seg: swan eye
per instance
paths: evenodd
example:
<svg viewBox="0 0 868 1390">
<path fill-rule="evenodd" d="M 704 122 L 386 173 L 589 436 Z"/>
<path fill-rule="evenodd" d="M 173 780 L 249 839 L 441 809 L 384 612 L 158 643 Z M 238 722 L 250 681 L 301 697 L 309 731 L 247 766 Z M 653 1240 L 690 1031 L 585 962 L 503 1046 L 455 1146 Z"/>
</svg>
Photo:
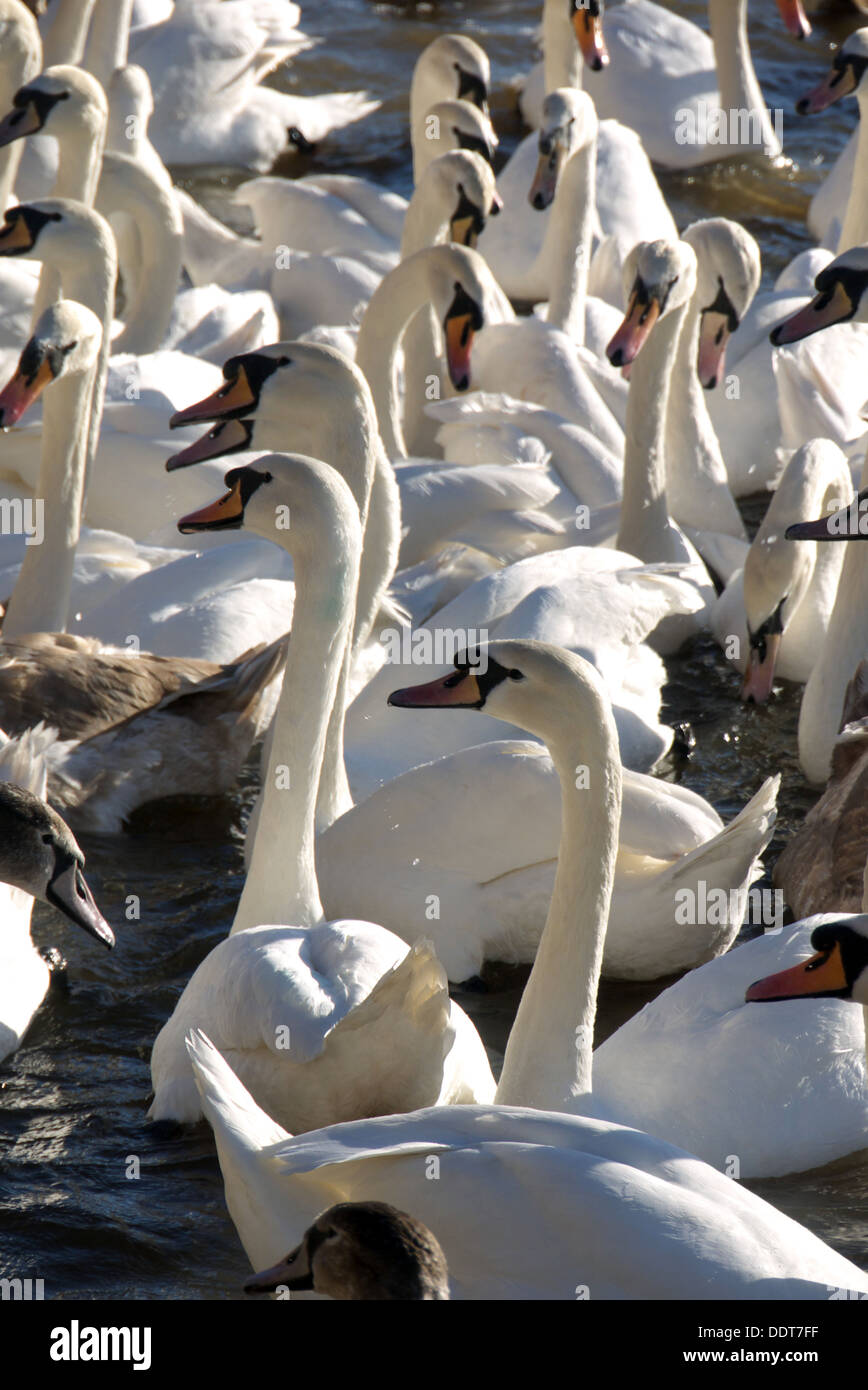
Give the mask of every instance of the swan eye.
<svg viewBox="0 0 868 1390">
<path fill-rule="evenodd" d="M 515 681 L 521 681 L 525 679 L 524 675 L 520 670 L 513 668 L 507 672 L 509 679 Z"/>
</svg>

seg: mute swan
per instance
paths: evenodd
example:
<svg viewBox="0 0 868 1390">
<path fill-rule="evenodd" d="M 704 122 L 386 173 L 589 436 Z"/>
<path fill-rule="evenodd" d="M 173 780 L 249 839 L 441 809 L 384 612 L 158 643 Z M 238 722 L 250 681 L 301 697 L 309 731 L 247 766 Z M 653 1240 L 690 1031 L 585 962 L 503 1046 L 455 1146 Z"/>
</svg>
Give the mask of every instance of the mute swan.
<svg viewBox="0 0 868 1390">
<path fill-rule="evenodd" d="M 488 85 L 490 81 L 490 64 L 486 53 L 474 40 L 465 35 L 443 34 L 428 44 L 415 64 L 410 87 L 410 130 L 417 133 L 434 105 L 443 100 L 461 100 L 478 107 L 484 117 L 488 116 Z M 418 182 L 424 167 L 421 160 L 422 142 L 414 138 L 414 179 Z"/>
<path fill-rule="evenodd" d="M 617 547 L 649 563 L 678 563 L 684 576 L 694 583 L 703 606 L 689 616 L 669 619 L 652 642 L 662 653 L 674 651 L 691 635 L 707 624 L 713 592 L 708 574 L 694 547 L 669 517 L 666 487 L 666 440 L 667 406 L 678 341 L 696 284 L 696 255 L 686 242 L 639 242 L 624 264 L 624 288 L 629 301 L 626 316 L 606 350 L 613 366 L 631 366 L 625 438 L 624 483 Z"/>
<path fill-rule="evenodd" d="M 41 41 L 36 20 L 19 0 L 3 0 L 0 4 L 0 110 L 5 111 L 11 105 L 16 92 L 38 74 L 41 67 Z M 11 199 L 19 169 L 22 147 L 18 146 L 6 150 L 0 157 L 0 211 L 4 210 Z"/>
<path fill-rule="evenodd" d="M 845 211 L 836 237 L 827 230 L 828 243 L 839 253 L 864 245 L 868 239 L 868 220 L 864 206 L 868 197 L 868 174 L 865 169 L 868 158 L 868 145 L 865 134 L 866 101 L 868 97 L 868 83 L 864 81 L 868 60 L 868 28 L 861 28 L 848 36 L 834 54 L 831 69 L 821 83 L 797 102 L 797 111 L 804 115 L 820 112 L 837 100 L 852 94 L 856 96 L 860 115 L 858 130 L 854 137 L 855 147 Z M 838 210 L 845 199 L 840 198 Z"/>
<path fill-rule="evenodd" d="M 411 948 L 381 927 L 358 921 L 323 921 L 313 856 L 315 810 L 320 770 L 333 703 L 347 671 L 343 652 L 351 633 L 361 550 L 361 528 L 351 492 L 339 475 L 324 463 L 294 455 L 267 455 L 226 475 L 232 490 L 221 500 L 178 523 L 190 528 L 247 526 L 274 538 L 276 508 L 292 507 L 292 528 L 279 534 L 294 550 L 297 593 L 286 675 L 276 715 L 270 762 L 250 867 L 231 933 L 196 969 L 171 1017 L 153 1045 L 151 1117 L 193 1121 L 201 1113 L 183 1040 L 197 1018 L 219 1036 L 270 1111 L 308 1128 L 336 1115 L 355 1116 L 423 1102 L 463 1103 L 492 1097 L 493 1082 L 482 1044 L 468 1018 L 449 1000 L 445 975 L 427 942 Z M 311 673 L 315 671 L 319 697 L 310 693 Z M 258 926 L 287 919 L 296 926 Z"/>
<path fill-rule="evenodd" d="M 432 1107 L 413 1114 L 345 1124 L 295 1140 L 264 1114 L 202 1031 L 188 1035 L 187 1044 L 206 1116 L 214 1128 L 230 1213 L 254 1268 L 273 1260 L 295 1242 L 313 1215 L 304 1174 L 315 1174 L 318 1209 L 331 1181 L 344 1199 L 390 1195 L 434 1226 L 449 1264 L 452 1297 L 557 1298 L 575 1293 L 576 1267 L 596 1297 L 828 1296 L 828 1284 L 868 1288 L 868 1279 L 792 1222 L 685 1153 L 639 1132 L 577 1114 L 591 1102 L 591 1027 L 616 854 L 621 794 L 616 732 L 600 678 L 581 658 L 539 643 L 490 643 L 486 671 L 459 671 L 434 685 L 401 693 L 407 703 L 484 704 L 509 721 L 517 717 L 548 738 L 564 775 L 564 832 L 585 844 L 593 877 L 589 892 L 583 867 L 571 856 L 561 855 L 545 932 L 509 1040 L 495 1106 Z M 432 1198 L 422 1154 L 433 1155 L 453 1180 Z M 592 796 L 573 792 L 573 769 L 579 756 L 590 760 Z M 543 707 L 532 693 L 542 682 L 550 696 Z M 580 731 L 593 724 L 599 740 L 585 741 Z M 484 1162 L 485 1185 L 474 1180 Z"/>
<path fill-rule="evenodd" d="M 4 918 L 0 935 L 0 1062 L 18 1047 L 47 991 L 59 952 L 36 950 L 30 936 L 30 922 L 34 897 L 51 904 L 67 919 L 110 948 L 116 943 L 112 930 L 99 912 L 83 875 L 84 855 L 61 817 L 45 803 L 46 765 L 43 747 L 44 731 L 40 725 L 16 740 L 2 739 L 0 746 L 0 837 L 3 847 L 0 856 L 0 892 L 4 900 Z"/>
<path fill-rule="evenodd" d="M 266 171 L 279 156 L 318 141 L 378 109 L 380 103 L 361 91 L 300 96 L 261 86 L 261 78 L 308 42 L 295 28 L 300 12 L 296 5 L 282 5 L 263 35 L 260 14 L 246 16 L 238 7 L 198 0 L 177 0 L 172 15 L 165 21 L 131 31 L 129 58 L 147 71 L 154 92 L 155 110 L 150 135 L 163 160 L 170 165 L 225 164 Z"/>
<path fill-rule="evenodd" d="M 606 12 L 604 32 L 612 63 L 587 83 L 601 118 L 613 117 L 637 131 L 652 162 L 673 168 L 686 169 L 753 150 L 772 157 L 781 155 L 781 144 L 757 80 L 749 49 L 746 0 L 708 0 L 709 37 L 695 25 L 650 0 L 627 0 Z M 799 0 L 778 0 L 778 8 L 789 32 L 800 40 L 812 32 Z"/>
<path fill-rule="evenodd" d="M 830 440 L 812 440 L 790 458 L 741 569 L 731 580 L 716 603 L 712 617 L 712 632 L 744 677 L 741 698 L 760 704 L 768 700 L 775 675 L 804 683 L 809 677 L 821 648 L 837 592 L 844 555 L 842 548 L 785 539 L 786 528 L 794 521 L 806 520 L 838 509 L 851 493 L 850 471 L 843 453 Z"/>
<path fill-rule="evenodd" d="M 509 1041 L 497 1093 L 498 1102 L 597 1113 L 680 1143 L 718 1167 L 737 1153 L 743 1176 L 770 1175 L 812 1166 L 864 1146 L 868 1134 L 868 1112 L 864 1104 L 864 1039 L 853 1049 L 856 1020 L 840 1008 L 824 1019 L 798 1009 L 786 1033 L 786 1051 L 773 1068 L 764 1067 L 772 1021 L 740 1007 L 746 984 L 809 931 L 809 923 L 752 941 L 693 970 L 614 1033 L 593 1056 L 594 1085 L 591 1093 L 591 1049 L 596 996 L 614 877 L 621 798 L 621 775 L 609 704 L 598 677 L 574 654 L 538 643 L 493 642 L 479 654 L 487 657 L 474 668 L 462 663 L 450 676 L 394 693 L 390 702 L 405 707 L 475 709 L 518 723 L 546 740 L 562 786 L 562 844 L 548 918 Z M 673 884 L 671 911 L 687 933 L 705 912 L 691 887 L 685 895 Z M 822 1064 L 822 1083 L 806 1087 L 803 1076 L 817 1071 Z M 797 1091 L 801 1100 L 796 1113 L 780 1099 Z M 733 941 L 739 923 L 729 920 L 728 941 Z"/>
<path fill-rule="evenodd" d="M 245 1293 L 269 1292 L 279 1287 L 293 1291 L 308 1290 L 339 1300 L 366 1300 L 441 1301 L 449 1299 L 448 1271 L 442 1249 L 430 1230 L 414 1218 L 382 1202 L 338 1203 L 322 1213 L 306 1231 L 299 1246 L 271 1269 L 259 1272 L 245 1282 Z"/>
<path fill-rule="evenodd" d="M 858 915 L 848 920 L 822 924 L 811 933 L 811 945 L 816 953 L 805 962 L 751 984 L 746 995 L 746 1002 L 763 1002 L 809 998 L 831 998 L 850 1001 L 864 1006 L 868 1036 L 868 916 Z"/>
</svg>

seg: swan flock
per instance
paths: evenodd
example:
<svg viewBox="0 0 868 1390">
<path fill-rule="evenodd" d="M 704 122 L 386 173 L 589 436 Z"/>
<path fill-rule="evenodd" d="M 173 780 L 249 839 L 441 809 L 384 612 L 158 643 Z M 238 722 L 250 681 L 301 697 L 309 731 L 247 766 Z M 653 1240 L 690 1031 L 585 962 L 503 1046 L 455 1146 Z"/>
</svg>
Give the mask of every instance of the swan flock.
<svg viewBox="0 0 868 1390">
<path fill-rule="evenodd" d="M 13 1216 L 61 1201 L 74 1222 L 137 1224 L 147 1184 L 116 1201 L 63 1176 L 82 1099 L 60 1062 L 73 1037 L 109 1085 L 89 1122 L 97 1167 L 133 1143 L 112 1100 L 123 1068 L 143 1148 L 166 1164 L 197 1136 L 220 1161 L 226 1260 L 251 1273 L 198 1292 L 157 1271 L 156 1296 L 443 1300 L 807 1300 L 868 1299 L 865 1220 L 819 1222 L 800 1194 L 864 1189 L 868 1146 L 868 827 L 861 777 L 868 707 L 868 461 L 868 32 L 858 3 L 830 12 L 798 1 L 519 0 L 495 30 L 484 2 L 406 29 L 379 90 L 327 90 L 352 83 L 351 48 L 288 0 L 0 0 L 0 959 L 0 1131 L 27 1148 L 31 1113 L 54 1127 L 37 1160 L 8 1154 Z M 353 0 L 345 20 L 386 49 L 405 20 Z M 50 1296 L 79 1294 L 59 1226 L 51 1239 L 66 1274 Z M 177 1203 L 196 1206 L 185 1159 L 171 1177 Z M 764 53 L 775 54 L 776 100 L 763 95 Z M 122 991 L 126 1022 L 95 1022 Z M 128 1297 L 121 1275 L 96 1296 Z"/>
</svg>

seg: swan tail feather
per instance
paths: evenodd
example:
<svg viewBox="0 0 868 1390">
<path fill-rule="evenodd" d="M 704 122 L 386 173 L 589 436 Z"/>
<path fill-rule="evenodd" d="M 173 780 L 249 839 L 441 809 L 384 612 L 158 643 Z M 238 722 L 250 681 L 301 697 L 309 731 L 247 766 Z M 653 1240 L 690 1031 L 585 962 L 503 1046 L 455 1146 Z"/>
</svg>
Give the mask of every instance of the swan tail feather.
<svg viewBox="0 0 868 1390">
<path fill-rule="evenodd" d="M 292 1137 L 258 1106 L 225 1059 L 201 1029 L 191 1029 L 185 1041 L 203 1111 L 214 1131 L 219 1144 L 254 1152 Z"/>
</svg>

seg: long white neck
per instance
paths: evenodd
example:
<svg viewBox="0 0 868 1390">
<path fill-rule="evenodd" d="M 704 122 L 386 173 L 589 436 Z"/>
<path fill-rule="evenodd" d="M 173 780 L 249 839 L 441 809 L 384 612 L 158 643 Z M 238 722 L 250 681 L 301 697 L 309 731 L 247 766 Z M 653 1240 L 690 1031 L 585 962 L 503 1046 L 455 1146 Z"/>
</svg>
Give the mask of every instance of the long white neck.
<svg viewBox="0 0 868 1390">
<path fill-rule="evenodd" d="M 93 205 L 100 174 L 106 135 L 106 116 L 102 117 L 77 130 L 65 133 L 59 159 L 57 176 L 52 196 L 74 199 L 88 206 Z"/>
<path fill-rule="evenodd" d="M 750 54 L 747 24 L 747 0 L 708 0 L 709 26 L 716 59 L 720 108 L 726 114 L 729 126 L 736 121 L 740 127 L 749 112 L 751 117 L 751 130 L 760 132 L 763 151 L 769 154 L 780 154 L 781 144 L 772 126 Z"/>
<path fill-rule="evenodd" d="M 314 483 L 301 503 L 293 492 L 292 511 L 304 517 L 305 538 L 293 544 L 296 592 L 291 641 L 282 690 L 275 715 L 273 740 L 250 867 L 232 928 L 233 933 L 258 925 L 287 923 L 310 926 L 323 919 L 314 859 L 315 813 L 320 773 L 331 710 L 336 697 L 353 620 L 361 545 L 361 529 L 352 497 L 342 480 L 328 465 L 306 461 Z"/>
<path fill-rule="evenodd" d="M 837 248 L 837 254 L 864 244 L 868 239 L 868 166 L 868 94 L 860 84 L 857 93 L 860 118 L 852 183 Z"/>
<path fill-rule="evenodd" d="M 562 823 L 557 872 L 551 904 L 534 963 L 509 1038 L 495 1103 L 577 1112 L 592 1087 L 592 1047 L 597 994 L 618 847 L 621 801 L 621 774 L 617 735 L 610 708 L 597 690 L 585 686 L 579 709 L 546 739 L 561 785 Z"/>
<path fill-rule="evenodd" d="M 132 14 L 133 0 L 98 0 L 90 25 L 81 66 L 95 77 L 106 88 L 115 70 L 126 65 L 128 52 L 130 23 Z"/>
<path fill-rule="evenodd" d="M 380 284 L 369 301 L 358 334 L 356 362 L 367 378 L 375 404 L 380 434 L 388 456 L 393 459 L 407 458 L 398 385 L 398 352 L 404 329 L 417 310 L 430 302 L 429 284 L 424 265 L 417 255 L 401 262 Z"/>
<path fill-rule="evenodd" d="M 77 64 L 81 61 L 94 0 L 63 0 L 63 3 L 53 5 L 54 17 L 43 41 L 43 66 L 48 67 L 63 63 Z"/>
<path fill-rule="evenodd" d="M 3 629 L 6 638 L 33 632 L 63 632 L 67 622 L 76 546 L 78 542 L 85 481 L 89 412 L 94 371 L 78 373 L 54 382 L 47 391 L 43 414 L 41 463 L 38 490 L 34 505 L 43 511 L 43 533 L 41 542 L 26 546 L 24 561 L 6 613 Z"/>
<path fill-rule="evenodd" d="M 127 155 L 107 154 L 104 159 L 97 198 L 97 209 L 108 218 L 114 213 L 126 213 L 132 217 L 140 234 L 134 241 L 142 260 L 135 266 L 125 263 L 121 265 L 127 299 L 124 330 L 113 344 L 113 352 L 141 355 L 156 351 L 164 341 L 169 325 L 180 279 L 183 257 L 183 220 L 173 194 L 147 167 Z"/>
<path fill-rule="evenodd" d="M 544 87 L 546 94 L 562 87 L 583 88 L 583 59 L 571 24 L 567 0 L 545 0 L 542 25 L 543 35 Z"/>
<path fill-rule="evenodd" d="M 706 393 L 699 380 L 697 364 L 702 307 L 695 293 L 684 317 L 671 377 L 667 410 L 665 452 L 667 486 L 673 515 L 682 526 L 721 531 L 743 538 L 745 533 L 737 507 L 729 492 L 728 476 L 720 445 L 706 402 Z M 714 513 L 709 513 L 709 490 L 715 489 Z"/>
<path fill-rule="evenodd" d="M 571 157 L 562 176 L 540 253 L 541 263 L 548 267 L 549 299 L 547 323 L 569 334 L 576 344 L 585 345 L 585 314 L 591 242 L 595 214 L 596 142 L 595 136 Z"/>
<path fill-rule="evenodd" d="M 682 305 L 661 316 L 634 362 L 631 372 L 625 430 L 623 499 L 617 546 L 648 563 L 684 560 L 684 551 L 669 517 L 666 490 L 665 435 L 670 376 L 686 306 Z"/>
</svg>

